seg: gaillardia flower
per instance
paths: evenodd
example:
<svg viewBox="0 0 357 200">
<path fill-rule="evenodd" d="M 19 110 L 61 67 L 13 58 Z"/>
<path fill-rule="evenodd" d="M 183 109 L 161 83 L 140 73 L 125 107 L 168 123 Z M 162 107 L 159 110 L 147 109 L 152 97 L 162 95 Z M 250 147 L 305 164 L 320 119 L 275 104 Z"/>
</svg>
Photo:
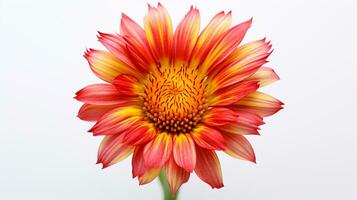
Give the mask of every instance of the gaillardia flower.
<svg viewBox="0 0 357 200">
<path fill-rule="evenodd" d="M 84 103 L 79 112 L 78 117 L 83 120 L 97 122 L 90 130 L 95 136 L 105 136 L 98 151 L 98 162 L 105 168 L 119 162 L 132 154 L 132 176 L 138 177 L 140 184 L 146 184 L 156 178 L 161 171 L 165 172 L 167 181 L 173 194 L 177 191 L 183 183 L 187 182 L 192 172 L 213 188 L 219 188 L 223 186 L 221 167 L 215 151 L 222 151 L 236 158 L 255 162 L 255 154 L 245 135 L 258 135 L 259 126 L 263 124 L 263 118 L 273 114 L 282 108 L 283 102 L 256 90 L 279 79 L 272 69 L 264 66 L 271 51 L 271 44 L 263 39 L 240 45 L 243 38 L 252 23 L 252 19 L 231 27 L 231 12 L 227 13 L 221 12 L 215 15 L 206 27 L 200 32 L 200 18 L 199 11 L 192 7 L 173 32 L 171 20 L 167 10 L 159 3 L 157 7 L 150 7 L 144 19 L 144 29 L 126 15 L 122 14 L 119 34 L 99 33 L 98 39 L 108 51 L 89 49 L 84 55 L 95 75 L 107 83 L 91 84 L 77 92 L 75 98 Z"/>
</svg>

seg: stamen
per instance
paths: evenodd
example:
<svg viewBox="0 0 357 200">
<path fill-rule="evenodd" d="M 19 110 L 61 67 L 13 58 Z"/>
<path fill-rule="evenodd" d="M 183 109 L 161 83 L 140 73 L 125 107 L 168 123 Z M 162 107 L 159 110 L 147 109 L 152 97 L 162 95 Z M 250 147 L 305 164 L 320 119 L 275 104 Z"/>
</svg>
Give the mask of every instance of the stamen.
<svg viewBox="0 0 357 200">
<path fill-rule="evenodd" d="M 145 88 L 142 108 L 147 120 L 154 124 L 155 127 L 163 131 L 175 134 L 184 133 L 189 133 L 196 125 L 200 123 L 202 116 L 207 110 L 206 96 L 205 92 L 207 87 L 206 78 L 199 78 L 198 70 L 193 68 L 188 69 L 184 66 L 178 67 L 167 67 L 159 66 L 157 70 L 148 75 L 145 84 Z"/>
</svg>

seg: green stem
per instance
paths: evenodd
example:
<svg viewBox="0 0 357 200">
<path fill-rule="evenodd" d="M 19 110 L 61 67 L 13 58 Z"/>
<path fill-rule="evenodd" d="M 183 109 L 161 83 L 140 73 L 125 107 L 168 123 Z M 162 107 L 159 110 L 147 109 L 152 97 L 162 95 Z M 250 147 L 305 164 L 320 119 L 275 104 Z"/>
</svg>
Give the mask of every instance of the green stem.
<svg viewBox="0 0 357 200">
<path fill-rule="evenodd" d="M 162 170 L 160 173 L 159 178 L 160 184 L 161 184 L 164 196 L 164 200 L 177 200 L 178 192 L 179 191 L 177 191 L 175 196 L 174 197 L 171 193 L 171 191 L 167 182 L 166 179 L 164 171 Z"/>
</svg>

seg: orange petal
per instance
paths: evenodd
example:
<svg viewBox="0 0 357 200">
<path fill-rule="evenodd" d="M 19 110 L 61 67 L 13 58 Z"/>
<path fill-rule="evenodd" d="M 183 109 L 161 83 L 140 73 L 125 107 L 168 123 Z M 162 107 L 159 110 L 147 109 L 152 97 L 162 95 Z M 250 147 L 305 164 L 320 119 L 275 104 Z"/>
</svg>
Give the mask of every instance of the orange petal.
<svg viewBox="0 0 357 200">
<path fill-rule="evenodd" d="M 165 171 L 166 179 L 171 190 L 172 195 L 176 195 L 176 193 L 181 186 L 181 185 L 185 183 L 189 180 L 190 174 L 190 173 L 185 170 L 177 165 L 174 160 L 172 156 L 171 158 L 165 165 Z"/>
<path fill-rule="evenodd" d="M 123 103 L 124 100 L 118 95 L 120 95 L 116 87 L 110 84 L 93 84 L 85 87 L 77 92 L 76 91 L 76 95 L 77 96 L 73 97 L 79 101 L 86 103 L 100 105 L 111 105 Z"/>
<path fill-rule="evenodd" d="M 98 105 L 86 104 L 86 103 L 82 105 L 78 113 L 78 117 L 82 120 L 89 121 L 96 121 L 101 117 L 107 112 L 113 109 L 118 107 L 118 105 Z"/>
<path fill-rule="evenodd" d="M 87 60 L 92 70 L 96 76 L 105 81 L 110 83 L 116 77 L 120 74 L 122 73 L 135 74 L 139 74 L 133 70 L 129 65 L 124 62 L 120 60 L 112 54 L 108 52 L 99 50 L 90 49 L 86 51 L 84 56 Z"/>
<path fill-rule="evenodd" d="M 121 74 L 113 80 L 112 84 L 117 88 L 119 94 L 125 96 L 138 96 L 138 95 L 143 93 L 142 90 L 143 90 L 140 83 L 139 84 L 139 80 L 133 76 L 125 74 Z"/>
<path fill-rule="evenodd" d="M 146 143 L 153 139 L 157 134 L 157 131 L 153 124 L 146 122 L 143 121 L 135 126 L 130 127 L 125 133 L 125 135 L 123 141 L 124 143 L 132 145 L 137 145 Z"/>
<path fill-rule="evenodd" d="M 148 13 L 144 19 L 144 27 L 146 35 L 147 40 L 150 48 L 156 60 L 159 61 L 161 60 L 161 64 L 169 64 L 170 54 L 171 56 L 172 35 L 173 35 L 171 19 L 166 9 L 159 2 L 157 8 L 148 6 Z"/>
<path fill-rule="evenodd" d="M 279 80 L 279 76 L 277 75 L 273 69 L 266 67 L 261 67 L 257 72 L 247 79 L 250 80 L 255 80 L 259 81 L 259 83 L 260 87 L 265 86 L 274 82 L 278 80 Z"/>
<path fill-rule="evenodd" d="M 197 158 L 197 162 L 195 170 L 195 172 L 200 179 L 208 184 L 213 188 L 220 188 L 224 186 L 223 184 L 221 168 L 219 160 L 216 154 L 213 150 L 209 150 L 197 147 L 196 146 Z"/>
<path fill-rule="evenodd" d="M 138 177 L 136 176 L 141 176 L 145 173 L 146 169 L 144 162 L 143 152 L 144 148 L 144 146 L 138 145 L 140 146 L 136 146 L 133 154 L 132 161 L 132 174 L 133 178 Z"/>
<path fill-rule="evenodd" d="M 123 160 L 129 156 L 134 151 L 134 147 L 128 145 L 122 144 L 122 136 L 120 135 L 114 135 L 112 136 L 105 136 L 100 145 L 98 152 L 98 158 L 97 163 L 102 163 L 104 168 L 117 163 Z"/>
<path fill-rule="evenodd" d="M 263 119 L 262 117 L 254 113 L 252 113 L 240 111 L 238 117 L 237 122 L 233 123 L 230 123 L 223 126 L 219 127 L 219 130 L 230 133 L 244 135 L 250 134 L 259 135 L 258 129 L 259 130 L 260 125 L 264 124 Z"/>
<path fill-rule="evenodd" d="M 203 118 L 203 123 L 209 126 L 214 127 L 218 126 L 222 126 L 229 123 L 236 122 L 238 117 L 238 113 L 231 110 L 227 108 L 219 107 L 213 107 L 207 111 Z"/>
<path fill-rule="evenodd" d="M 160 174 L 161 168 L 153 168 L 149 170 L 148 170 L 142 175 L 138 177 L 139 181 L 139 185 L 143 185 L 151 182 L 152 181 Z"/>
<path fill-rule="evenodd" d="M 168 160 L 171 155 L 172 151 L 172 136 L 169 134 L 164 132 L 157 135 L 155 139 L 152 140 L 152 141 L 145 145 L 144 153 L 144 157 L 145 163 L 148 168 L 155 168 L 163 166 L 164 163 Z"/>
<path fill-rule="evenodd" d="M 179 135 L 174 135 L 173 140 L 173 152 L 174 160 L 176 161 L 177 165 L 185 169 L 186 171 L 191 172 L 194 170 L 196 162 L 195 144 L 190 134 L 177 134 Z"/>
<path fill-rule="evenodd" d="M 143 29 L 134 21 L 124 14 L 122 14 L 121 22 L 120 27 L 121 31 L 121 35 L 123 35 L 125 39 L 127 44 L 127 48 L 129 51 L 129 55 L 132 61 L 144 71 L 148 72 L 150 68 L 155 62 L 151 54 L 146 37 L 146 35 Z"/>
<path fill-rule="evenodd" d="M 213 106 L 226 106 L 231 105 L 235 103 L 249 94 L 256 91 L 259 87 L 258 81 L 257 81 L 251 80 L 253 81 L 242 81 L 228 87 L 223 88 L 218 90 L 212 94 L 210 99 L 209 100 L 210 105 Z"/>
<path fill-rule="evenodd" d="M 225 139 L 227 145 L 226 146 L 225 152 L 230 155 L 236 158 L 237 158 L 250 161 L 255 163 L 256 161 L 254 151 L 251 145 L 247 139 L 244 136 L 236 134 L 225 133 L 221 135 L 223 135 Z"/>
<path fill-rule="evenodd" d="M 196 42 L 200 29 L 200 17 L 198 9 L 194 8 L 191 6 L 190 10 L 179 24 L 176 29 L 173 38 L 173 44 L 175 60 L 176 63 L 181 61 L 186 62 L 188 62 L 190 56 Z"/>
<path fill-rule="evenodd" d="M 269 116 L 272 115 L 277 112 L 282 108 L 283 103 L 277 99 L 271 96 L 261 92 L 255 92 L 250 94 L 236 103 L 234 107 L 237 111 L 242 111 L 240 110 L 247 112 L 256 113 L 263 117 Z"/>
<path fill-rule="evenodd" d="M 241 81 L 249 77 L 255 73 L 263 64 L 267 63 L 267 59 L 270 54 L 271 44 L 263 39 L 263 40 L 254 41 L 241 46 L 236 49 L 221 63 L 215 67 L 211 68 L 215 70 L 210 73 L 212 79 L 215 83 L 216 88 L 223 88 Z"/>
<path fill-rule="evenodd" d="M 210 51 L 206 57 L 204 61 L 200 67 L 202 71 L 210 71 L 209 67 L 215 68 L 215 63 L 219 63 L 231 53 L 240 43 L 245 35 L 247 31 L 250 27 L 252 22 L 252 19 L 237 25 L 233 27 L 225 33 L 223 37 Z"/>
<path fill-rule="evenodd" d="M 109 135 L 118 134 L 128 130 L 131 126 L 138 126 L 141 122 L 142 121 L 141 112 L 140 108 L 132 107 L 120 107 L 112 110 L 101 117 L 98 121 L 89 131 L 90 132 L 91 132 L 95 135 Z"/>
<path fill-rule="evenodd" d="M 194 139 L 195 143 L 203 148 L 217 150 L 224 150 L 225 146 L 225 142 L 223 137 L 221 133 L 217 130 L 216 129 L 201 125 L 198 125 L 191 134 L 193 139 Z"/>
<path fill-rule="evenodd" d="M 222 11 L 214 16 L 207 26 L 204 29 L 199 36 L 196 43 L 193 51 L 192 54 L 190 62 L 190 66 L 197 66 L 202 62 L 203 62 L 205 58 L 209 52 L 214 46 L 223 36 L 226 31 L 230 29 L 232 19 L 231 18 L 231 12 L 230 12 L 226 14 Z"/>
</svg>

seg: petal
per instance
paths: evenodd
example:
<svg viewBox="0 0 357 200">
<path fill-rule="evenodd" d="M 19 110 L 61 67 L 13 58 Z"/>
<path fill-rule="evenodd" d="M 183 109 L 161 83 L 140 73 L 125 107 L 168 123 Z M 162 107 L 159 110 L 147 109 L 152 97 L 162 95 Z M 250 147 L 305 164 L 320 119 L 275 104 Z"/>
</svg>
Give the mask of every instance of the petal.
<svg viewBox="0 0 357 200">
<path fill-rule="evenodd" d="M 126 15 L 122 14 L 121 22 L 120 27 L 121 31 L 121 35 L 123 35 L 125 39 L 127 44 L 127 48 L 129 51 L 129 55 L 132 61 L 138 65 L 142 70 L 148 72 L 150 68 L 155 62 L 151 54 L 146 37 L 146 35 L 142 27 L 141 27 L 134 21 Z"/>
<path fill-rule="evenodd" d="M 128 130 L 131 126 L 136 126 L 142 122 L 141 111 L 139 108 L 133 107 L 120 107 L 112 110 L 101 117 L 98 121 L 88 132 L 92 132 L 94 136 L 101 135 L 112 135 L 121 133 Z"/>
<path fill-rule="evenodd" d="M 271 96 L 261 92 L 255 92 L 250 94 L 236 103 L 234 107 L 237 111 L 242 111 L 240 110 L 247 112 L 256 113 L 261 116 L 264 117 L 272 115 L 277 112 L 282 108 L 283 103 L 277 99 Z"/>
<path fill-rule="evenodd" d="M 157 135 L 155 139 L 152 140 L 152 141 L 145 145 L 144 154 L 144 158 L 146 166 L 150 168 L 154 168 L 163 166 L 164 163 L 168 160 L 171 155 L 172 151 L 172 136 L 169 134 L 164 132 Z"/>
<path fill-rule="evenodd" d="M 161 64 L 169 64 L 170 54 L 171 56 L 172 35 L 173 35 L 171 19 L 166 9 L 159 2 L 157 8 L 149 6 L 148 14 L 144 17 L 144 27 L 146 35 L 147 40 L 150 48 L 156 60 L 161 62 Z"/>
<path fill-rule="evenodd" d="M 138 177 L 139 181 L 139 185 L 143 185 L 151 182 L 152 181 L 160 174 L 161 168 L 153 168 L 148 170 L 144 173 L 144 174 Z"/>
<path fill-rule="evenodd" d="M 138 145 L 146 143 L 153 139 L 157 134 L 157 131 L 153 124 L 146 122 L 142 121 L 144 122 L 142 122 L 130 127 L 125 133 L 125 135 L 123 141 L 124 143 L 132 145 Z"/>
<path fill-rule="evenodd" d="M 192 6 L 191 6 L 190 10 L 185 16 L 179 24 L 176 29 L 173 38 L 173 45 L 174 49 L 175 61 L 177 63 L 179 63 L 179 61 L 187 62 L 188 61 L 195 44 L 200 30 L 200 17 L 198 9 L 197 9 Z"/>
<path fill-rule="evenodd" d="M 110 83 L 116 77 L 120 74 L 122 73 L 135 74 L 139 74 L 133 70 L 129 65 L 124 62 L 120 60 L 109 52 L 98 50 L 90 49 L 86 51 L 84 56 L 87 60 L 91 68 L 91 69 L 96 76 L 105 81 Z"/>
<path fill-rule="evenodd" d="M 241 46 L 237 48 L 221 63 L 217 67 L 213 68 L 215 70 L 210 72 L 213 81 L 214 81 L 217 88 L 223 88 L 241 81 L 249 77 L 255 73 L 261 66 L 267 62 L 267 59 L 270 54 L 271 44 L 263 39 L 263 40 L 254 41 Z"/>
<path fill-rule="evenodd" d="M 195 167 L 196 161 L 195 144 L 190 134 L 178 134 L 173 136 L 173 152 L 174 160 L 176 161 L 177 165 L 189 172 L 193 171 Z"/>
<path fill-rule="evenodd" d="M 217 130 L 206 126 L 198 125 L 191 134 L 193 139 L 194 139 L 195 143 L 203 148 L 217 150 L 224 150 L 225 146 L 225 142 L 223 137 L 221 133 Z"/>
<path fill-rule="evenodd" d="M 143 154 L 144 150 L 144 146 L 137 146 L 135 149 L 132 159 L 132 172 L 133 178 L 138 177 L 140 186 L 141 185 L 146 184 L 150 182 L 156 178 L 160 172 L 161 170 L 161 168 L 148 168 L 145 166 Z"/>
<path fill-rule="evenodd" d="M 133 76 L 126 74 L 121 74 L 113 80 L 112 84 L 117 88 L 119 94 L 123 96 L 138 96 L 138 95 L 143 93 L 143 89 L 138 79 Z"/>
<path fill-rule="evenodd" d="M 153 58 L 152 57 L 151 52 L 149 49 L 149 47 L 144 45 L 144 47 L 140 46 L 136 46 L 130 39 L 129 37 L 125 37 L 127 44 L 128 53 L 128 57 L 134 62 L 138 70 L 141 74 L 145 75 L 156 68 L 156 64 Z M 142 79 L 143 77 L 139 78 Z"/>
<path fill-rule="evenodd" d="M 117 163 L 123 160 L 129 156 L 134 151 L 134 147 L 129 145 L 122 144 L 122 136 L 120 135 L 114 135 L 112 136 L 105 136 L 100 145 L 98 153 L 98 158 L 97 163 L 102 163 L 104 168 Z"/>
<path fill-rule="evenodd" d="M 257 72 L 247 79 L 250 80 L 255 80 L 259 81 L 260 88 L 261 87 L 270 84 L 280 79 L 278 75 L 277 75 L 273 69 L 266 67 L 261 67 Z"/>
<path fill-rule="evenodd" d="M 203 62 L 208 53 L 224 34 L 230 28 L 232 19 L 231 18 L 231 12 L 230 12 L 226 14 L 222 11 L 214 16 L 209 23 L 204 29 L 199 36 L 196 43 L 191 57 L 190 66 L 197 66 L 202 62 Z"/>
<path fill-rule="evenodd" d="M 135 66 L 128 57 L 128 51 L 126 47 L 126 43 L 125 39 L 121 36 L 116 34 L 112 34 L 100 32 L 98 32 L 98 40 L 109 50 L 112 55 L 116 57 L 116 59 L 128 66 L 129 69 L 135 69 Z"/>
<path fill-rule="evenodd" d="M 82 120 L 89 121 L 96 121 L 101 117 L 107 112 L 118 107 L 118 105 L 98 105 L 86 104 L 86 103 L 82 105 L 78 113 L 78 117 Z"/>
<path fill-rule="evenodd" d="M 220 188 L 224 186 L 223 184 L 221 168 L 219 160 L 216 154 L 213 150 L 209 150 L 197 147 L 196 146 L 197 158 L 197 162 L 195 170 L 195 172 L 200 179 L 208 184 L 213 188 Z"/>
<path fill-rule="evenodd" d="M 172 195 L 176 195 L 176 193 L 181 186 L 181 185 L 185 183 L 189 180 L 190 174 L 190 173 L 185 170 L 177 165 L 174 160 L 172 156 L 171 158 L 165 165 L 165 171 L 166 179 L 171 190 Z"/>
<path fill-rule="evenodd" d="M 138 145 L 140 146 L 136 146 L 133 154 L 132 161 L 132 177 L 134 178 L 138 176 L 142 176 L 145 173 L 146 169 L 144 162 L 143 152 L 144 148 L 144 146 Z"/>
<path fill-rule="evenodd" d="M 228 124 L 223 126 L 219 127 L 219 130 L 230 133 L 235 134 L 245 135 L 250 134 L 259 135 L 258 129 L 259 130 L 260 125 L 264 124 L 263 119 L 262 117 L 254 113 L 245 112 L 241 111 L 238 117 L 237 122 Z"/>
<path fill-rule="evenodd" d="M 77 92 L 76 91 L 76 95 L 77 96 L 73 97 L 79 101 L 86 103 L 100 105 L 111 105 L 123 103 L 124 100 L 118 95 L 120 95 L 117 89 L 113 85 L 109 84 L 94 84 L 87 86 Z"/>
<path fill-rule="evenodd" d="M 219 63 L 225 58 L 230 55 L 235 48 L 239 45 L 245 35 L 247 31 L 250 27 L 252 22 L 252 19 L 237 25 L 232 28 L 225 33 L 223 37 L 209 52 L 201 66 L 202 71 L 206 71 L 206 70 L 210 71 L 209 67 L 210 68 L 215 69 L 216 67 L 215 63 Z"/>
<path fill-rule="evenodd" d="M 236 122 L 238 117 L 238 113 L 234 111 L 227 108 L 217 107 L 213 107 L 207 111 L 203 118 L 203 123 L 209 126 L 214 127 L 218 126 L 222 126 L 229 123 Z"/>
<path fill-rule="evenodd" d="M 244 136 L 237 134 L 224 133 L 223 135 L 225 139 L 227 145 L 226 146 L 225 152 L 233 157 L 241 159 L 250 161 L 255 163 L 256 161 L 254 150 L 249 142 Z"/>
<path fill-rule="evenodd" d="M 259 87 L 258 81 L 252 81 L 242 81 L 228 87 L 223 88 L 216 91 L 212 94 L 210 99 L 209 100 L 210 105 L 213 106 L 226 106 L 231 105 L 235 103 L 249 94 L 256 91 Z"/>
<path fill-rule="evenodd" d="M 122 12 L 122 16 L 120 25 L 120 29 L 121 35 L 127 36 L 131 38 L 135 45 L 139 45 L 140 46 L 144 44 L 146 44 L 146 36 L 144 31 L 142 27 L 129 17 L 123 13 Z"/>
</svg>

